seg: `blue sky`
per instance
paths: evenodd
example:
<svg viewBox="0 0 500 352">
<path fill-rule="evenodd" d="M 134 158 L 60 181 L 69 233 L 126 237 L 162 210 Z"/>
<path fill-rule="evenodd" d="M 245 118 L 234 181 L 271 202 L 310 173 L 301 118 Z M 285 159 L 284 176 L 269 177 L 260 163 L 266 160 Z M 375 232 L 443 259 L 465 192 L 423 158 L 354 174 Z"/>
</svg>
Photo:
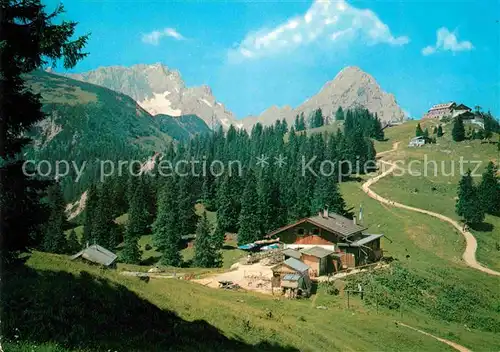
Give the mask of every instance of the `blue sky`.
<svg viewBox="0 0 500 352">
<path fill-rule="evenodd" d="M 373 75 L 385 91 L 393 93 L 401 107 L 418 119 L 432 104 L 453 100 L 472 106 L 479 105 L 500 116 L 500 3 L 496 1 L 365 1 L 297 2 L 283 1 L 184 2 L 162 1 L 91 1 L 65 0 L 66 18 L 79 22 L 78 33 L 92 33 L 86 50 L 91 54 L 74 68 L 72 72 L 83 72 L 102 66 L 161 62 L 171 68 L 179 70 L 187 86 L 209 84 L 216 98 L 240 118 L 252 114 L 258 114 L 271 105 L 298 105 L 317 92 L 345 66 L 354 65 Z M 48 9 L 53 8 L 57 0 L 46 0 Z"/>
</svg>

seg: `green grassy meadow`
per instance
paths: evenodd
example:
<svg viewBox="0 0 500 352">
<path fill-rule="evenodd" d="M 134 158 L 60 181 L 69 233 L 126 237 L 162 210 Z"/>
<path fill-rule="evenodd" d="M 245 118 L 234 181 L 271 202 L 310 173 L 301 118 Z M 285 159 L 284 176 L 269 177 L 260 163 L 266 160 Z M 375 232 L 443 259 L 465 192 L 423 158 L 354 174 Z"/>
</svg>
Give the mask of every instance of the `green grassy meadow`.
<svg viewBox="0 0 500 352">
<path fill-rule="evenodd" d="M 373 190 L 382 196 L 404 204 L 434 211 L 460 221 L 460 217 L 455 212 L 455 206 L 458 184 L 461 177 L 461 168 L 465 171 L 469 168 L 474 169 L 477 165 L 481 165 L 475 173 L 480 176 L 490 160 L 496 161 L 500 160 L 496 145 L 486 143 L 476 140 L 457 143 L 451 140 L 451 124 L 444 127 L 445 135 L 437 140 L 437 144 L 431 144 L 418 148 L 411 148 L 407 146 L 407 142 L 414 133 L 416 122 L 412 121 L 400 126 L 388 129 L 386 134 L 390 139 L 386 142 L 379 143 L 387 147 L 395 141 L 401 141 L 398 151 L 385 157 L 393 161 L 403 161 L 407 171 L 404 175 L 389 175 L 372 186 Z M 500 252 L 497 248 L 497 244 L 500 244 L 500 217 L 487 215 L 484 225 L 472 230 L 478 242 L 477 257 L 479 261 L 495 270 L 500 270 Z M 435 121 L 426 121 L 421 125 L 428 126 L 431 131 Z M 411 168 L 413 175 L 408 174 L 408 165 L 413 162 Z M 491 141 L 497 141 L 498 136 L 492 136 Z M 481 176 L 475 178 L 476 183 L 480 182 Z M 464 161 L 463 166 L 459 165 L 462 157 Z"/>
<path fill-rule="evenodd" d="M 357 181 L 343 182 L 340 187 L 347 204 L 356 212 L 363 205 L 363 223 L 370 233 L 383 233 L 382 246 L 385 256 L 393 260 L 387 267 L 346 278 L 344 284 L 349 286 L 361 284 L 365 293 L 364 301 L 357 295 L 351 296 L 349 309 L 345 292 L 331 296 L 325 284 L 320 284 L 309 299 L 290 300 L 252 292 L 235 292 L 209 288 L 187 280 L 167 279 L 152 279 L 148 282 L 119 274 L 123 270 L 147 271 L 152 265 L 135 266 L 119 264 L 117 270 L 104 269 L 83 263 L 69 261 L 67 256 L 33 252 L 22 269 L 6 273 L 2 300 L 6 306 L 3 322 L 5 350 L 55 352 L 86 351 L 249 351 L 451 351 L 450 347 L 432 338 L 396 324 L 400 321 L 476 351 L 500 350 L 500 295 L 498 279 L 465 266 L 461 258 L 465 243 L 462 235 L 449 225 L 429 216 L 387 206 L 367 197 L 360 188 L 368 175 Z M 409 205 L 430 209 L 454 217 L 454 194 L 458 178 L 387 177 L 372 187 L 380 194 Z M 376 143 L 377 151 L 390 150 L 394 141 L 401 141 L 400 151 L 386 158 L 420 158 L 424 152 L 447 161 L 451 155 L 441 150 L 452 150 L 453 157 L 472 152 L 487 160 L 494 145 L 482 145 L 476 141 L 457 145 L 445 138 L 438 144 L 410 150 L 405 145 L 414 132 L 415 121 L 385 130 L 389 141 Z M 498 218 L 488 217 L 486 222 L 494 226 L 493 231 L 476 232 L 479 243 L 478 259 L 493 268 L 498 268 L 498 256 L 493 245 L 500 226 Z M 230 241 L 223 251 L 224 267 L 217 269 L 189 268 L 166 268 L 173 271 L 193 274 L 200 276 L 225 270 L 243 255 Z M 144 235 L 140 241 L 144 260 L 159 258 L 160 253 L 144 248 L 152 242 L 151 235 Z M 183 249 L 185 262 L 193 257 L 193 248 Z M 126 213 L 116 221 L 125 224 L 127 217 Z M 214 223 L 216 214 L 208 213 L 209 219 Z"/>
</svg>

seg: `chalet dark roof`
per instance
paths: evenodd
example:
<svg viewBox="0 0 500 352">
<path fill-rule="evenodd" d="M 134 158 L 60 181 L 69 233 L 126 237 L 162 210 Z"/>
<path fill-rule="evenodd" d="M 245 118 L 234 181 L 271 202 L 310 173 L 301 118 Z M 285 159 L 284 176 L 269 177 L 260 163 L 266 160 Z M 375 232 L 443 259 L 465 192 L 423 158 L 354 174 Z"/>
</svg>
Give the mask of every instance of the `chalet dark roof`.
<svg viewBox="0 0 500 352">
<path fill-rule="evenodd" d="M 460 104 L 456 106 L 455 105 L 454 110 L 470 110 L 472 109 L 467 106 L 463 104 Z"/>
<path fill-rule="evenodd" d="M 300 259 L 301 257 L 301 253 L 299 251 L 289 248 L 287 249 L 286 249 L 282 252 L 285 256 L 290 257 L 297 259 Z"/>
<path fill-rule="evenodd" d="M 367 228 L 354 224 L 353 220 L 344 217 L 338 214 L 334 213 L 329 213 L 327 218 L 322 213 L 315 216 L 307 218 L 302 219 L 296 222 L 286 226 L 280 228 L 266 235 L 266 237 L 270 237 L 275 235 L 283 231 L 294 227 L 303 223 L 307 222 L 311 223 L 328 231 L 332 232 L 337 233 L 344 237 L 348 237 L 355 234 L 361 232 Z"/>
<path fill-rule="evenodd" d="M 73 260 L 80 257 L 81 257 L 92 262 L 106 266 L 111 265 L 117 258 L 116 254 L 115 254 L 101 246 L 95 244 L 86 248 L 74 255 L 69 259 Z"/>
<path fill-rule="evenodd" d="M 307 218 L 310 222 L 315 224 L 327 230 L 332 232 L 337 233 L 345 237 L 348 237 L 352 235 L 361 232 L 367 228 L 355 224 L 353 220 L 344 217 L 338 214 L 330 213 L 327 217 L 320 215 L 315 215 L 317 216 Z"/>
<path fill-rule="evenodd" d="M 323 258 L 334 253 L 333 251 L 317 246 L 302 250 L 301 253 L 308 255 L 313 256 L 317 258 Z"/>
</svg>

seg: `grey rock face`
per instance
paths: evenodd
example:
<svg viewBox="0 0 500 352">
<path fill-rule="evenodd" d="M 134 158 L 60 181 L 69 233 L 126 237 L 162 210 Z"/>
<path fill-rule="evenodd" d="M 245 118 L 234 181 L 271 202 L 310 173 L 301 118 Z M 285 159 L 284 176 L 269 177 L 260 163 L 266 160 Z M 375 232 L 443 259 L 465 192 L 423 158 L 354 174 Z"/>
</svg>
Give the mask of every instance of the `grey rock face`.
<svg viewBox="0 0 500 352">
<path fill-rule="evenodd" d="M 383 91 L 374 78 L 357 67 L 350 66 L 342 70 L 333 80 L 326 83 L 318 93 L 293 110 L 288 106 L 281 108 L 273 107 L 265 111 L 259 116 L 251 116 L 242 120 L 244 128 L 248 128 L 257 122 L 267 125 L 274 123 L 277 118 L 281 119 L 285 118 L 289 124 L 293 123 L 296 115 L 303 113 L 306 118 L 317 109 L 321 108 L 324 116 L 328 116 L 334 118 L 335 113 L 340 105 L 344 109 L 359 107 L 364 107 L 373 113 L 377 113 L 381 121 L 402 121 L 405 117 L 404 113 L 397 103 L 394 96 Z"/>
<path fill-rule="evenodd" d="M 232 113 L 226 110 L 223 104 L 217 102 L 209 86 L 191 87 L 186 87 L 179 72 L 158 63 L 153 65 L 147 65 L 141 64 L 128 67 L 115 66 L 109 67 L 101 67 L 95 70 L 80 74 L 69 74 L 72 78 L 102 86 L 125 94 L 137 101 L 140 106 L 153 115 L 162 114 L 173 116 L 188 115 L 193 114 L 201 118 L 210 126 L 214 125 L 228 127 L 232 124 L 238 125 Z"/>
<path fill-rule="evenodd" d="M 158 63 L 153 65 L 140 64 L 129 67 L 114 66 L 110 67 L 102 67 L 86 73 L 67 75 L 73 78 L 105 87 L 128 95 L 138 102 L 140 106 L 153 115 L 160 114 L 175 116 L 193 114 L 198 116 L 206 122 L 208 126 L 222 126 L 226 129 L 232 124 L 239 128 L 243 127 L 249 129 L 257 122 L 267 125 L 273 124 L 277 119 L 286 119 L 289 125 L 293 123 L 296 115 L 303 113 L 307 118 L 316 109 L 321 108 L 324 116 L 334 118 L 335 113 L 340 105 L 344 110 L 360 106 L 366 108 L 373 113 L 377 113 L 379 118 L 384 122 L 405 120 L 405 114 L 398 105 L 393 95 L 383 91 L 374 78 L 357 67 L 350 66 L 342 70 L 333 80 L 326 83 L 318 93 L 296 108 L 288 106 L 282 107 L 272 106 L 258 116 L 249 116 L 238 121 L 233 113 L 227 110 L 224 105 L 216 100 L 208 86 L 186 87 L 179 72 Z"/>
</svg>

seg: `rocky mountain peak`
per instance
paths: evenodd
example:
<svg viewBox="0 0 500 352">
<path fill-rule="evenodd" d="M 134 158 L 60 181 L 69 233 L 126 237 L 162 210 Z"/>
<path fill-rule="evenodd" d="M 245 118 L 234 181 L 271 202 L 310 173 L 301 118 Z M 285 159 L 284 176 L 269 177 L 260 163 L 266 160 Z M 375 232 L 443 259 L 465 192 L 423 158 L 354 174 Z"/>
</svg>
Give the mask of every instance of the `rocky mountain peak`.
<svg viewBox="0 0 500 352">
<path fill-rule="evenodd" d="M 347 66 L 338 73 L 333 80 L 326 82 L 319 92 L 294 109 L 287 107 L 279 109 L 267 110 L 257 117 L 250 117 L 242 120 L 245 127 L 249 127 L 256 122 L 260 122 L 265 125 L 272 124 L 278 118 L 285 118 L 289 124 L 294 122 L 295 116 L 304 113 L 307 119 L 316 109 L 321 108 L 324 116 L 328 116 L 334 118 L 335 113 L 339 106 L 345 109 L 360 107 L 364 107 L 373 113 L 377 113 L 380 119 L 385 122 L 392 121 L 402 121 L 405 117 L 404 113 L 397 103 L 393 95 L 383 91 L 374 78 L 357 66 Z"/>
<path fill-rule="evenodd" d="M 129 67 L 118 66 L 110 67 L 102 67 L 89 72 L 69 76 L 79 80 L 103 86 L 130 96 L 143 108 L 153 115 L 164 114 L 172 116 L 191 115 L 196 115 L 205 121 L 208 125 L 212 125 L 212 117 L 215 117 L 215 122 L 220 125 L 227 126 L 236 122 L 233 114 L 225 109 L 215 98 L 210 87 L 206 85 L 195 87 L 187 87 L 178 71 L 169 69 L 166 65 L 158 62 L 153 64 L 140 64 Z"/>
</svg>

